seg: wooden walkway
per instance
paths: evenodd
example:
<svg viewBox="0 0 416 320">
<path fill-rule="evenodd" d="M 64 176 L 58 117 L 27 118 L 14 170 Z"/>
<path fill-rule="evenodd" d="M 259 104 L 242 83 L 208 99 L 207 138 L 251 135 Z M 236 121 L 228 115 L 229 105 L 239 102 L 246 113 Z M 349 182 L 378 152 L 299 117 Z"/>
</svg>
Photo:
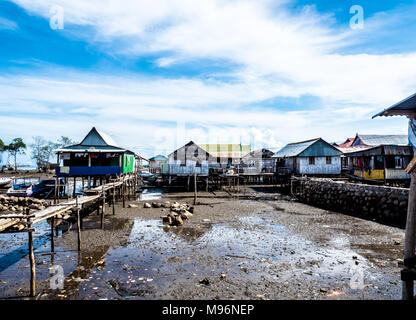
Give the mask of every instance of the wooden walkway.
<svg viewBox="0 0 416 320">
<path fill-rule="evenodd" d="M 29 236 L 28 240 L 30 267 L 31 267 L 30 296 L 35 296 L 35 281 L 36 277 L 33 241 L 34 224 L 47 219 L 52 219 L 51 226 L 51 253 L 54 253 L 54 220 L 57 216 L 69 211 L 76 212 L 77 221 L 78 245 L 78 250 L 81 251 L 81 233 L 82 217 L 80 217 L 80 207 L 85 204 L 90 203 L 102 202 L 102 205 L 98 207 L 98 211 L 101 207 L 101 228 L 104 228 L 104 219 L 106 198 L 110 198 L 113 209 L 113 216 L 115 213 L 116 190 L 118 190 L 123 202 L 123 207 L 125 207 L 125 200 L 126 192 L 129 199 L 131 195 L 136 193 L 137 179 L 137 174 L 130 174 L 108 183 L 94 188 L 82 190 L 84 195 L 61 203 L 56 203 L 42 210 L 31 213 L 28 208 L 26 214 L 10 214 L 0 215 L 0 233 L 8 233 L 27 232 Z M 107 192 L 111 197 L 105 197 Z"/>
<path fill-rule="evenodd" d="M 75 199 L 69 201 L 58 204 L 52 205 L 42 210 L 37 211 L 33 213 L 32 218 L 32 223 L 36 223 L 50 218 L 58 215 L 75 208 L 77 204 L 77 200 Z M 27 219 L 27 215 L 23 214 L 19 215 L 16 214 L 12 215 L 0 215 L 0 232 L 1 232 L 14 225 L 18 224 Z M 101 195 L 94 195 L 90 196 L 83 196 L 78 198 L 78 206 L 79 205 L 91 202 L 101 197 Z"/>
</svg>

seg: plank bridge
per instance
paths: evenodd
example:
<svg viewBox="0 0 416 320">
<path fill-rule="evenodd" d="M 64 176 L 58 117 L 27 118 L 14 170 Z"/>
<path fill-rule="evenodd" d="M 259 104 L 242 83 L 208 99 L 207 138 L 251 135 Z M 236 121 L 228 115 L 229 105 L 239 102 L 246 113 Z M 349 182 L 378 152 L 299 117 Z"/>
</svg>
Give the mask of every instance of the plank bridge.
<svg viewBox="0 0 416 320">
<path fill-rule="evenodd" d="M 31 275 L 30 280 L 30 296 L 34 297 L 36 293 L 36 276 L 33 240 L 34 225 L 47 219 L 51 219 L 51 254 L 54 254 L 54 237 L 55 219 L 60 216 L 65 215 L 68 217 L 75 216 L 77 223 L 77 233 L 78 251 L 81 251 L 81 242 L 82 218 L 80 215 L 80 209 L 87 204 L 98 204 L 98 209 L 100 213 L 101 230 L 104 228 L 105 205 L 106 201 L 112 206 L 112 214 L 115 215 L 115 205 L 116 199 L 122 200 L 123 208 L 125 207 L 126 197 L 129 201 L 131 196 L 135 197 L 137 184 L 137 174 L 127 174 L 96 187 L 82 190 L 82 196 L 78 196 L 63 202 L 59 203 L 59 198 L 56 197 L 58 185 L 55 186 L 55 193 L 54 204 L 42 210 L 31 212 L 28 207 L 25 213 L 19 214 L 8 214 L 0 215 L 0 234 L 9 233 L 28 232 L 28 245 Z"/>
</svg>

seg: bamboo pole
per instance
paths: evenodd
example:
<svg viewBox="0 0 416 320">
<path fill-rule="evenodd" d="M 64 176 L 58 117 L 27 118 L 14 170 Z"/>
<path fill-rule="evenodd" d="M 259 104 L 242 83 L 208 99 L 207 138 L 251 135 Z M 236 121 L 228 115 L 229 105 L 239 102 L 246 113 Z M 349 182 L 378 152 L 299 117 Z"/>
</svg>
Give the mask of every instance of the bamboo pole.
<svg viewBox="0 0 416 320">
<path fill-rule="evenodd" d="M 407 216 L 405 236 L 404 255 L 404 260 L 411 258 L 415 256 L 415 244 L 416 240 L 415 237 L 416 229 L 415 231 L 416 219 L 416 173 L 412 171 L 409 193 L 408 207 Z M 413 280 L 402 281 L 402 300 L 413 300 L 414 294 L 414 284 Z"/>
</svg>

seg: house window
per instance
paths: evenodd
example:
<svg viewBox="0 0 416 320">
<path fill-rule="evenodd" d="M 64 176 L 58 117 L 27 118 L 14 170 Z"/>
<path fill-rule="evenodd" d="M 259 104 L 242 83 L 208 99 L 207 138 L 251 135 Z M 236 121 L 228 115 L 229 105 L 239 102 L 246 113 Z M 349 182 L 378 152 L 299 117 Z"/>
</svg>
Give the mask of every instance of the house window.
<svg viewBox="0 0 416 320">
<path fill-rule="evenodd" d="M 326 164 L 331 164 L 331 158 L 332 157 L 328 156 L 326 158 Z"/>
<path fill-rule="evenodd" d="M 403 167 L 403 158 L 399 156 L 396 156 L 395 159 L 395 168 L 398 169 L 402 169 Z"/>
<path fill-rule="evenodd" d="M 315 163 L 315 157 L 309 157 L 309 165 L 314 165 Z"/>
</svg>

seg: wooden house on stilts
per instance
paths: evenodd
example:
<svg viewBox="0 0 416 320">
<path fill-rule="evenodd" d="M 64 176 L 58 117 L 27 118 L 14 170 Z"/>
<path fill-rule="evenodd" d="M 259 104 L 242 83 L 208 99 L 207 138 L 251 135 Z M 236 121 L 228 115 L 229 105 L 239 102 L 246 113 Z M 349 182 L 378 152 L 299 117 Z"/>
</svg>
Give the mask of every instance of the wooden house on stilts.
<svg viewBox="0 0 416 320">
<path fill-rule="evenodd" d="M 272 156 L 276 161 L 276 172 L 283 170 L 299 175 L 313 175 L 317 176 L 324 175 L 339 175 L 341 172 L 341 162 L 340 158 L 341 152 L 336 148 L 321 138 L 318 138 L 305 141 L 288 144 Z"/>
<path fill-rule="evenodd" d="M 56 177 L 88 177 L 90 187 L 90 177 L 108 180 L 111 177 L 117 177 L 136 172 L 137 166 L 135 153 L 124 148 L 118 147 L 116 143 L 109 136 L 93 127 L 81 143 L 65 147 L 55 150 L 57 157 Z"/>
</svg>

